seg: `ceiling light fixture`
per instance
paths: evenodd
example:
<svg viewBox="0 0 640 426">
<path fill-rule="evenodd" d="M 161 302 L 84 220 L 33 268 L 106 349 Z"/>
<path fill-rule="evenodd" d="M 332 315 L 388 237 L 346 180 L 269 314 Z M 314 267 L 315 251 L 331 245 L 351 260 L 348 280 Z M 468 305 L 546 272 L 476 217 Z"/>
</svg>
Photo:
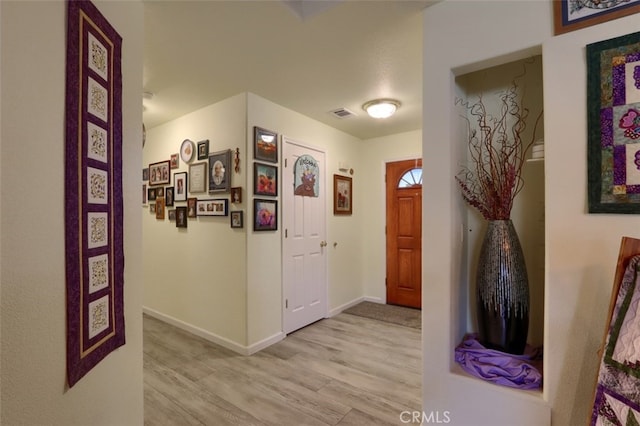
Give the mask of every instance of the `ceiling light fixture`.
<svg viewBox="0 0 640 426">
<path fill-rule="evenodd" d="M 363 106 L 363 108 L 372 118 L 388 118 L 394 114 L 401 104 L 399 101 L 392 99 L 377 99 L 366 102 Z"/>
</svg>

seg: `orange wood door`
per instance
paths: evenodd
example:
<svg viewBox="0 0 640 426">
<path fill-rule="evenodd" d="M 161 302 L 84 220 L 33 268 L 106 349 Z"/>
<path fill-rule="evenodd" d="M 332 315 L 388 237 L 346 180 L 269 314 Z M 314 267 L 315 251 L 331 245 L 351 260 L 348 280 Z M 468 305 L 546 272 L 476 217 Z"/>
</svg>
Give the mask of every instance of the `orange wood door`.
<svg viewBox="0 0 640 426">
<path fill-rule="evenodd" d="M 421 235 L 422 175 L 422 163 L 421 159 L 386 163 L 386 232 L 387 258 L 386 262 L 387 280 L 387 303 L 392 304 L 417 308 L 421 308 Z"/>
</svg>

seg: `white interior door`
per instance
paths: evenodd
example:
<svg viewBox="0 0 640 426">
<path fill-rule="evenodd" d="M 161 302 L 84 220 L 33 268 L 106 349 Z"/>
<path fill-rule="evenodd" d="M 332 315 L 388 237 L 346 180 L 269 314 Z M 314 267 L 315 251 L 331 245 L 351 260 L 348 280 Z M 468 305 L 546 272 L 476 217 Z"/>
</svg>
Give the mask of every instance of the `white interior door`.
<svg viewBox="0 0 640 426">
<path fill-rule="evenodd" d="M 326 197 L 325 156 L 324 152 L 307 147 L 283 136 L 283 153 L 282 190 L 283 209 L 282 213 L 283 227 L 283 280 L 284 332 L 289 333 L 316 321 L 326 317 L 328 292 L 326 278 L 326 212 L 325 203 Z"/>
</svg>

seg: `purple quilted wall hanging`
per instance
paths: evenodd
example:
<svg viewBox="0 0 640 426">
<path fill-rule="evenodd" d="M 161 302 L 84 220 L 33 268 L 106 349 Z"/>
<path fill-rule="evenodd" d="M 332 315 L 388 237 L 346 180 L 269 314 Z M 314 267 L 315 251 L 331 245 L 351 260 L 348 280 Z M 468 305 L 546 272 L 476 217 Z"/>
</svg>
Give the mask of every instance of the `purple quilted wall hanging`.
<svg viewBox="0 0 640 426">
<path fill-rule="evenodd" d="M 635 214 L 640 213 L 640 32 L 587 45 L 587 68 L 588 154 L 588 189 L 590 213 L 616 213 Z"/>
<path fill-rule="evenodd" d="M 122 153 L 122 114 L 121 37 L 90 1 L 69 0 L 67 7 L 66 109 L 65 184 L 65 203 L 67 330 L 67 380 L 70 388 L 111 352 L 125 343 L 123 300 L 123 273 L 124 265 L 123 242 Z"/>
</svg>

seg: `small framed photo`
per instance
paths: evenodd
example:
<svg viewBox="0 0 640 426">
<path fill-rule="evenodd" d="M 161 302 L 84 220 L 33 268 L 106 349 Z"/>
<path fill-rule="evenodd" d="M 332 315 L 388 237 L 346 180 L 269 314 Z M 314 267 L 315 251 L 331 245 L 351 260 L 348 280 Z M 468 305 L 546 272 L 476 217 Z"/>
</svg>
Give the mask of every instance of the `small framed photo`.
<svg viewBox="0 0 640 426">
<path fill-rule="evenodd" d="M 200 160 L 204 160 L 208 159 L 209 153 L 209 140 L 204 140 L 197 143 L 197 153 L 198 151 L 197 159 Z"/>
<path fill-rule="evenodd" d="M 176 207 L 175 211 L 176 217 L 176 227 L 179 228 L 187 228 L 187 207 L 183 206 L 178 206 L 180 207 Z"/>
<path fill-rule="evenodd" d="M 174 173 L 174 201 L 187 201 L 187 172 Z"/>
<path fill-rule="evenodd" d="M 174 187 L 172 186 L 170 187 L 166 187 L 165 190 L 165 204 L 167 207 L 175 205 L 174 204 Z"/>
<path fill-rule="evenodd" d="M 171 169 L 175 169 L 179 168 L 179 154 L 177 153 L 173 154 L 172 154 L 170 158 Z"/>
<path fill-rule="evenodd" d="M 254 199 L 254 231 L 272 231 L 277 230 L 278 212 L 277 200 L 267 199 Z"/>
<path fill-rule="evenodd" d="M 160 185 L 169 184 L 171 175 L 170 168 L 170 160 L 149 164 L 149 185 L 153 186 L 156 185 Z"/>
<path fill-rule="evenodd" d="M 158 197 L 155 204 L 156 206 L 156 219 L 163 220 L 165 219 L 165 201 L 164 197 Z"/>
<path fill-rule="evenodd" d="M 256 162 L 254 164 L 254 195 L 260 195 L 277 196 L 278 194 L 277 176 L 278 170 L 277 166 L 264 164 Z"/>
<path fill-rule="evenodd" d="M 221 151 L 215 152 L 209 155 L 209 193 L 220 192 L 229 192 L 231 181 L 230 165 L 231 159 L 231 150 Z"/>
<path fill-rule="evenodd" d="M 142 171 L 142 180 L 144 181 L 148 181 L 149 179 L 149 168 L 143 168 Z"/>
<path fill-rule="evenodd" d="M 147 190 L 147 186 L 148 185 L 144 184 L 142 186 L 142 204 L 145 205 L 147 204 L 148 194 Z"/>
<path fill-rule="evenodd" d="M 243 211 L 231 211 L 230 214 L 230 224 L 231 228 L 243 228 Z"/>
<path fill-rule="evenodd" d="M 194 193 L 201 193 L 206 191 L 207 166 L 207 162 L 201 162 L 189 165 L 189 192 Z"/>
<path fill-rule="evenodd" d="M 147 189 L 148 195 L 147 193 L 149 202 L 150 201 L 155 201 L 157 197 L 157 195 L 156 188 L 149 188 Z"/>
<path fill-rule="evenodd" d="M 197 198 L 193 197 L 187 199 L 188 218 L 196 218 L 197 216 Z"/>
<path fill-rule="evenodd" d="M 149 206 L 149 211 L 151 214 L 155 214 L 156 212 L 156 206 L 155 201 L 154 203 L 150 203 Z"/>
<path fill-rule="evenodd" d="M 231 190 L 231 201 L 233 204 L 237 204 L 242 203 L 242 187 L 232 187 Z"/>
<path fill-rule="evenodd" d="M 168 212 L 168 217 L 169 221 L 175 221 L 176 219 L 176 210 L 174 209 L 168 209 L 167 214 Z"/>
<path fill-rule="evenodd" d="M 339 175 L 334 175 L 334 215 L 352 215 L 352 179 L 353 178 Z"/>
<path fill-rule="evenodd" d="M 255 159 L 274 163 L 278 163 L 278 142 L 277 133 L 271 131 L 257 126 L 254 126 L 254 155 Z"/>
<path fill-rule="evenodd" d="M 165 193 L 164 187 L 158 187 L 160 188 L 156 188 L 156 198 L 163 197 L 164 197 Z"/>
<path fill-rule="evenodd" d="M 228 199 L 208 199 L 206 200 L 197 200 L 197 216 L 228 216 Z"/>
</svg>

